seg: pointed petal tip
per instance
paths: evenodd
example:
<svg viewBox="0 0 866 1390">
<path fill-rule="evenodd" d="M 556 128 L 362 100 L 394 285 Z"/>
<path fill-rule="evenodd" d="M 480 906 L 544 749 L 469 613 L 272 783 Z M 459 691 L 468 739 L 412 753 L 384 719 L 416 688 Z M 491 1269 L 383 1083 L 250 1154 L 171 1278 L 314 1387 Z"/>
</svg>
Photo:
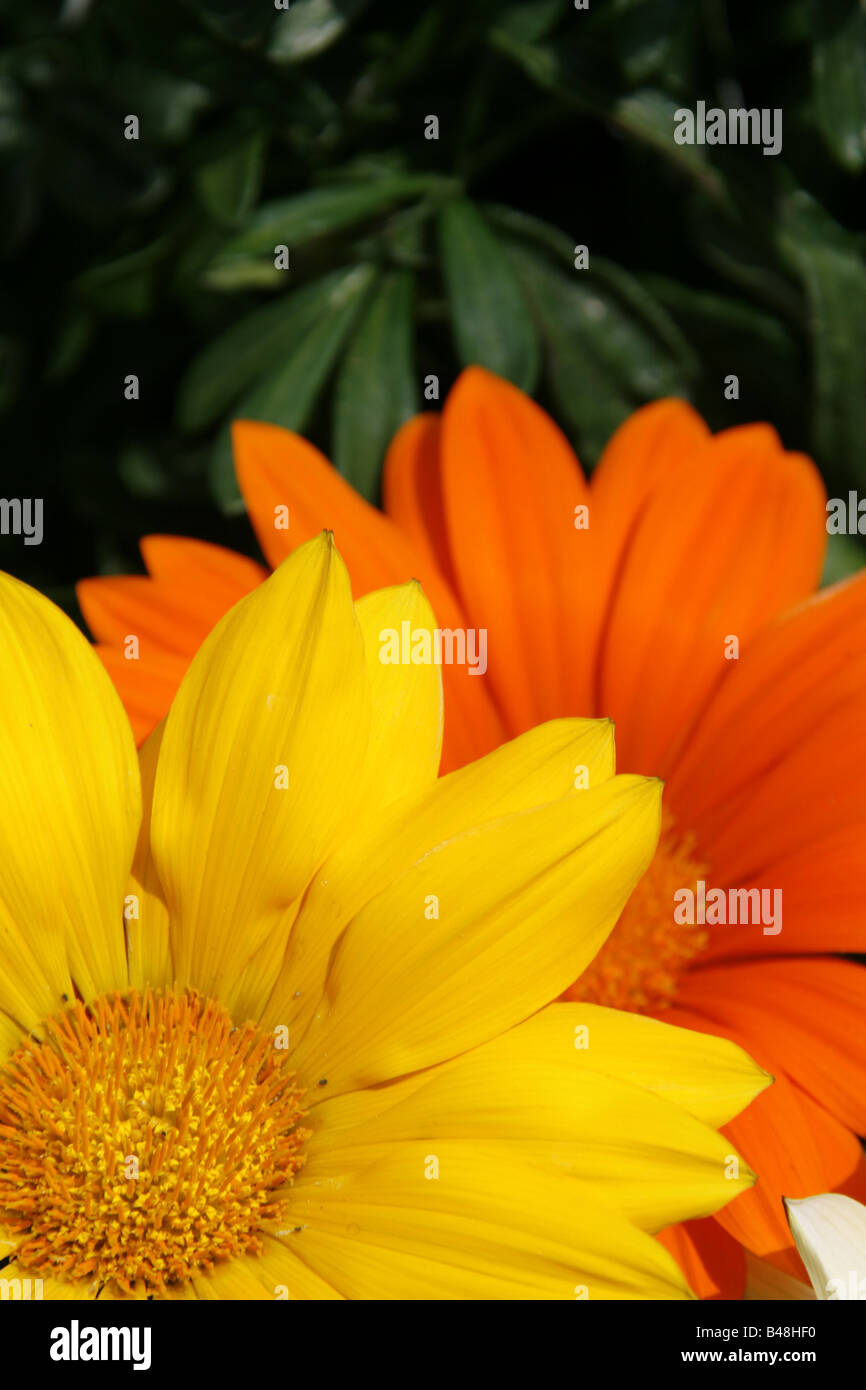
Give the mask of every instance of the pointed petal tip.
<svg viewBox="0 0 866 1390">
<path fill-rule="evenodd" d="M 463 369 L 454 382 L 446 398 L 446 408 L 465 400 L 483 398 L 501 399 L 504 395 L 525 394 L 511 382 L 479 364 L 471 364 Z"/>
</svg>

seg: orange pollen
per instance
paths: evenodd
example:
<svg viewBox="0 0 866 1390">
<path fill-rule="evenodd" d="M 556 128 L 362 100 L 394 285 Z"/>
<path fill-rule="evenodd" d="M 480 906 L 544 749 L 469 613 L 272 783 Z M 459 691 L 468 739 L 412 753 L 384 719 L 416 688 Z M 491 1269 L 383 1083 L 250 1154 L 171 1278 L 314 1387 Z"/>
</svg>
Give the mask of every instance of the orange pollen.
<svg viewBox="0 0 866 1390">
<path fill-rule="evenodd" d="M 19 1238 L 14 1258 L 27 1273 L 67 1281 L 86 1281 L 92 1294 L 108 1285 L 111 1292 L 158 1296 L 221 1261 L 262 1250 L 262 1223 L 280 1219 L 288 1186 L 305 1159 L 301 1149 L 310 1132 L 299 1128 L 302 1094 L 273 1035 L 261 1033 L 252 1022 L 235 1027 L 223 1005 L 194 993 L 146 990 L 101 997 L 86 1007 L 79 1002 L 43 1025 L 44 1037 L 28 1039 L 0 1069 L 0 1223 Z"/>
<path fill-rule="evenodd" d="M 706 867 L 696 858 L 694 836 L 677 834 L 672 815 L 664 810 L 660 840 L 653 860 L 632 894 L 610 936 L 584 973 L 563 995 L 564 999 L 596 1003 L 636 1012 L 652 1012 L 672 1005 L 682 973 L 707 944 L 707 931 L 699 926 L 675 921 L 676 891 L 687 887 L 694 891 L 698 880 L 706 878 Z"/>
</svg>

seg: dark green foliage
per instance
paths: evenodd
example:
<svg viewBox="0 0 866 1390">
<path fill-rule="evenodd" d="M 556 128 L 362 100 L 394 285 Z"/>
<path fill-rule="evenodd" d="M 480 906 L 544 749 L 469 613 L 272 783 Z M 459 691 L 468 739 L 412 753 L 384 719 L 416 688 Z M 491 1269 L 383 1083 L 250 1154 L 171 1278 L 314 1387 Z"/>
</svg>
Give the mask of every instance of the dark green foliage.
<svg viewBox="0 0 866 1390">
<path fill-rule="evenodd" d="M 236 414 L 272 420 L 307 432 L 366 496 L 377 498 L 382 457 L 394 428 L 420 405 L 424 377 L 437 374 L 443 398 L 462 364 L 478 360 L 535 393 L 567 430 L 590 468 L 612 428 L 639 403 L 668 392 L 690 397 L 715 428 L 760 417 L 773 421 L 788 446 L 812 451 L 834 495 L 866 484 L 866 198 L 866 15 L 856 0 L 791 0 L 747 5 L 711 0 L 596 0 L 583 12 L 567 0 L 435 0 L 420 7 L 391 0 L 294 0 L 287 12 L 261 0 L 117 0 L 7 4 L 0 20 L 0 237 L 6 262 L 0 306 L 0 414 L 4 494 L 45 497 L 45 543 L 38 548 L 0 537 L 0 563 L 66 602 L 77 575 L 136 566 L 136 538 L 148 529 L 208 536 L 250 550 L 251 536 L 238 511 L 227 426 Z M 783 109 L 784 151 L 773 159 L 754 147 L 676 145 L 672 113 L 697 102 Z M 855 543 L 834 547 L 833 566 L 850 569 L 862 555 Z M 140 400 L 124 401 L 123 378 L 140 376 Z M 740 400 L 724 399 L 726 375 L 739 376 Z M 123 138 L 127 115 L 139 117 L 140 139 Z M 574 268 L 577 245 L 589 247 L 589 270 Z M 427 116 L 439 117 L 439 140 L 424 139 Z M 290 269 L 275 269 L 276 246 L 288 246 Z"/>
</svg>

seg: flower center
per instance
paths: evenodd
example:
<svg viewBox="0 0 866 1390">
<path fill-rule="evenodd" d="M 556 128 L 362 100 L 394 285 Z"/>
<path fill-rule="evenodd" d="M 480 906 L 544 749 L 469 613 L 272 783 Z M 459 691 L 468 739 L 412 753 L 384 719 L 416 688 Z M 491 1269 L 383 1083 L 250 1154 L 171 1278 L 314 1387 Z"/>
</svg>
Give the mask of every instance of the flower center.
<svg viewBox="0 0 866 1390">
<path fill-rule="evenodd" d="M 261 1223 L 280 1217 L 283 1192 L 305 1160 L 301 1148 L 309 1132 L 299 1128 L 301 1092 L 275 1039 L 249 1023 L 236 1028 L 222 1005 L 193 992 L 147 991 L 101 997 L 86 1008 L 79 1002 L 44 1024 L 44 1038 L 25 1041 L 0 1070 L 0 1223 L 19 1237 L 15 1257 L 30 1273 L 65 1280 L 85 1280 L 93 1287 L 111 1284 L 126 1293 L 160 1294 L 220 1261 L 261 1250 Z"/>
<path fill-rule="evenodd" d="M 671 814 L 664 810 L 660 839 L 654 859 L 632 894 L 609 938 L 583 974 L 563 995 L 564 999 L 601 1004 L 635 1012 L 651 1012 L 672 1005 L 682 973 L 707 944 L 707 931 L 701 927 L 675 921 L 676 891 L 688 888 L 694 891 L 698 880 L 706 877 L 706 867 L 696 858 L 693 835 L 679 836 Z"/>
</svg>

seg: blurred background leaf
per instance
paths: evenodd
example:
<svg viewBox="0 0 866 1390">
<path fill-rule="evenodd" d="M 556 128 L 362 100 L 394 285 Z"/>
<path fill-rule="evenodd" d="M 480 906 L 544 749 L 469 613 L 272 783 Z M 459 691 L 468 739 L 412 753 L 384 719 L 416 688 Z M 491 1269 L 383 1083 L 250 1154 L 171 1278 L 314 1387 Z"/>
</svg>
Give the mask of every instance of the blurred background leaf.
<svg viewBox="0 0 866 1390">
<path fill-rule="evenodd" d="M 369 0 L 294 0 L 290 8 L 275 23 L 268 46 L 268 55 L 273 61 L 301 62 L 316 56 L 338 39 L 351 21 L 365 8 Z"/>
<path fill-rule="evenodd" d="M 866 11 L 857 0 L 812 0 L 812 18 L 814 38 L 813 61 L 815 108 L 821 134 L 837 161 L 855 174 L 862 170 L 866 161 Z"/>
<path fill-rule="evenodd" d="M 307 304 L 316 313 L 301 327 L 293 317 L 294 338 L 283 345 L 271 370 L 267 371 L 250 394 L 243 396 L 233 413 L 234 418 L 268 422 L 299 432 L 304 431 L 319 394 L 356 319 L 376 273 L 370 266 L 360 266 L 345 272 L 333 286 L 315 285 L 317 293 Z M 217 440 L 210 464 L 210 479 L 214 496 L 223 508 L 231 513 L 243 511 L 243 504 L 234 473 L 230 431 L 227 423 Z"/>
<path fill-rule="evenodd" d="M 714 428 L 769 418 L 788 447 L 812 451 L 833 496 L 864 486 L 866 414 L 866 10 L 858 0 L 799 0 L 749 7 L 717 0 L 608 0 L 577 12 L 570 0 L 434 0 L 420 8 L 393 0 L 294 0 L 288 9 L 255 0 L 123 0 L 4 0 L 0 8 L 0 247 L 6 263 L 0 295 L 0 423 L 4 441 L 3 493 L 47 498 L 43 546 L 0 536 L 0 562 L 69 605 L 77 576 L 139 567 L 137 538 L 149 529 L 203 536 L 256 553 L 234 479 L 228 425 L 241 414 L 303 430 L 368 498 L 378 498 L 382 460 L 394 428 L 423 402 L 424 379 L 438 377 L 441 401 L 464 363 L 480 361 L 531 391 L 558 419 L 591 469 L 612 429 L 639 403 L 668 392 L 691 399 Z M 774 158 L 753 147 L 676 145 L 674 111 L 697 103 L 783 109 L 783 152 Z M 863 564 L 863 537 L 832 538 L 828 578 Z M 140 399 L 125 401 L 122 382 L 132 372 L 140 380 Z M 739 377 L 740 399 L 725 399 L 724 378 Z M 124 138 L 129 115 L 138 117 L 138 139 Z"/>
<path fill-rule="evenodd" d="M 538 340 L 530 313 L 507 255 L 477 209 L 466 199 L 456 199 L 445 204 L 440 215 L 439 228 L 443 271 L 448 297 L 457 354 L 462 365 L 479 364 L 508 379 L 525 391 L 531 392 L 536 385 L 539 363 Z"/>
<path fill-rule="evenodd" d="M 369 501 L 379 501 L 379 480 L 387 445 L 399 426 L 417 411 L 418 395 L 413 360 L 412 314 L 414 287 L 412 274 L 405 270 L 387 272 L 371 297 L 342 362 L 335 389 L 333 460 L 338 469 Z"/>
</svg>

